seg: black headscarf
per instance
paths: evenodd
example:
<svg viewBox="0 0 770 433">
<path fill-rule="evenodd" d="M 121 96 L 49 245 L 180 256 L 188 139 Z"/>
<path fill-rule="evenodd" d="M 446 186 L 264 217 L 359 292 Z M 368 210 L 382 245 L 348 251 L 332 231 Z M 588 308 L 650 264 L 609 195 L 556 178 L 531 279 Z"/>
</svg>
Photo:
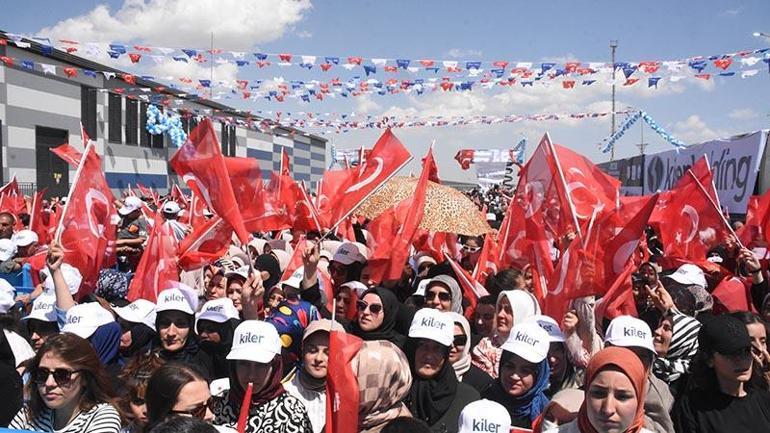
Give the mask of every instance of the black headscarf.
<svg viewBox="0 0 770 433">
<path fill-rule="evenodd" d="M 395 330 L 399 311 L 401 306 L 395 294 L 386 288 L 378 287 L 366 291 L 359 299 L 363 299 L 368 294 L 376 294 L 380 299 L 383 306 L 383 321 L 378 329 L 371 331 L 365 331 L 360 328 L 357 322 L 353 323 L 351 327 L 351 333 L 366 341 L 379 340 L 386 340 L 391 342 L 400 348 L 404 347 L 406 337 Z"/>
<path fill-rule="evenodd" d="M 200 349 L 208 354 L 212 359 L 214 370 L 214 378 L 220 378 L 227 377 L 229 372 L 229 363 L 226 358 L 232 346 L 234 331 L 240 321 L 237 319 L 231 319 L 225 322 L 221 323 L 206 320 L 215 325 L 217 334 L 220 336 L 220 342 L 216 343 L 202 340 L 199 343 Z"/>
<path fill-rule="evenodd" d="M 126 348 L 121 351 L 121 355 L 126 359 L 139 355 L 143 355 L 151 351 L 155 339 L 157 335 L 154 330 L 145 324 L 141 323 L 132 323 L 129 331 L 131 334 L 131 344 Z"/>
<path fill-rule="evenodd" d="M 458 384 L 457 378 L 449 358 L 449 347 L 444 348 L 444 363 L 441 369 L 435 377 L 428 379 L 420 378 L 415 369 L 415 352 L 420 339 L 407 338 L 405 352 L 410 364 L 413 380 L 407 404 L 414 417 L 425 421 L 430 425 L 435 424 L 449 409 L 456 396 Z"/>
<path fill-rule="evenodd" d="M 276 257 L 272 254 L 261 254 L 255 259 L 254 268 L 259 271 L 265 271 L 269 273 L 269 278 L 263 282 L 266 296 L 270 296 L 268 294 L 274 286 L 275 286 L 280 282 L 281 274 L 280 265 Z"/>
<path fill-rule="evenodd" d="M 5 335 L 4 330 L 2 325 L 0 325 L 0 393 L 3 397 L 3 405 L 0 405 L 0 425 L 7 426 L 22 406 L 23 398 L 23 386 L 21 376 L 17 373 L 16 368 L 15 356 Z"/>
</svg>

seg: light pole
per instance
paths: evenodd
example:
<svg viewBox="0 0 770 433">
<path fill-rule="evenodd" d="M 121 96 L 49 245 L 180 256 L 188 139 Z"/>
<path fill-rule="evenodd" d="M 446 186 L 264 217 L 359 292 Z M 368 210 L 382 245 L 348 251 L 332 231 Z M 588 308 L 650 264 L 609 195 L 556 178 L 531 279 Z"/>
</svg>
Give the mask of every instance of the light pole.
<svg viewBox="0 0 770 433">
<path fill-rule="evenodd" d="M 615 61 L 615 55 L 618 44 L 618 40 L 611 40 L 610 43 L 611 52 L 612 70 L 612 99 L 611 97 L 612 104 L 611 111 L 612 109 L 611 118 L 611 136 L 613 136 L 616 130 L 615 109 L 615 93 L 616 89 L 615 78 L 616 74 Z M 612 146 L 611 150 L 610 161 L 614 160 L 614 146 Z"/>
</svg>

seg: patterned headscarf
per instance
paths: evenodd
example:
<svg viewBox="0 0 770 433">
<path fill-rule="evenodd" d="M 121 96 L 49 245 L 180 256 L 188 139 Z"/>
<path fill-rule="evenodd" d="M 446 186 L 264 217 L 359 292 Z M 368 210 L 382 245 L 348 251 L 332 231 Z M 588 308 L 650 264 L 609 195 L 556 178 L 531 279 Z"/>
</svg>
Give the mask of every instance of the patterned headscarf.
<svg viewBox="0 0 770 433">
<path fill-rule="evenodd" d="M 296 299 L 288 299 L 281 302 L 276 308 L 272 310 L 266 321 L 273 324 L 277 330 L 285 350 L 284 366 L 293 366 L 299 359 L 301 355 L 301 344 L 304 332 L 310 322 L 319 319 L 319 314 L 317 308 L 308 302 Z"/>
<path fill-rule="evenodd" d="M 364 341 L 358 353 L 351 363 L 352 370 L 356 373 L 359 389 L 359 429 L 363 431 L 383 424 L 400 416 L 410 416 L 409 411 L 402 402 L 410 392 L 412 381 L 409 363 L 403 352 L 394 344 L 385 340 L 376 340 L 372 341 Z"/>
</svg>

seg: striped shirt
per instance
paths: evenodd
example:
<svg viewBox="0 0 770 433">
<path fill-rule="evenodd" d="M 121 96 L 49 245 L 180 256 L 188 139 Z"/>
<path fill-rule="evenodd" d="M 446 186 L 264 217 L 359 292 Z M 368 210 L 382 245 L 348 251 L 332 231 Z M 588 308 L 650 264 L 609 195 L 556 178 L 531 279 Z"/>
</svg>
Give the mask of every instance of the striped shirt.
<svg viewBox="0 0 770 433">
<path fill-rule="evenodd" d="M 58 430 L 54 430 L 54 412 L 46 407 L 36 419 L 29 419 L 30 415 L 26 406 L 21 409 L 10 423 L 8 428 L 13 429 L 55 433 L 119 433 L 121 429 L 121 421 L 118 411 L 111 405 L 106 403 L 96 405 L 88 411 L 84 411 L 80 413 L 67 425 L 63 428 Z"/>
</svg>

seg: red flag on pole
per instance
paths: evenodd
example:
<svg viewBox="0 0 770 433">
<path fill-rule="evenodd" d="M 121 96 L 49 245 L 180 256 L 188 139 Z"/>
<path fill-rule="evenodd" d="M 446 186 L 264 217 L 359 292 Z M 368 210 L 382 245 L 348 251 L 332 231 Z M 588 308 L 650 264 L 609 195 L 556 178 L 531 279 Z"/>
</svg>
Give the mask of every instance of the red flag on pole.
<svg viewBox="0 0 770 433">
<path fill-rule="evenodd" d="M 729 312 L 740 311 L 747 311 L 756 312 L 752 301 L 751 292 L 751 282 L 734 276 L 730 276 L 723 279 L 712 292 L 712 296 Z"/>
<path fill-rule="evenodd" d="M 486 233 L 483 246 L 473 273 L 473 278 L 483 284 L 489 276 L 497 273 L 499 268 L 498 265 L 498 257 L 499 255 L 498 246 L 492 234 Z"/>
<path fill-rule="evenodd" d="M 249 382 L 246 389 L 242 402 L 237 423 L 237 433 L 246 433 L 246 426 L 249 416 L 252 395 L 253 389 L 253 383 Z"/>
<path fill-rule="evenodd" d="M 463 296 L 469 303 L 468 307 L 464 309 L 464 315 L 470 319 L 477 305 L 477 301 L 481 297 L 489 295 L 488 291 L 454 260 L 447 256 L 446 258 L 457 277 L 458 281 L 463 293 Z"/>
<path fill-rule="evenodd" d="M 64 261 L 78 269 L 84 278 L 77 296 L 81 297 L 91 293 L 96 286 L 99 272 L 102 268 L 113 265 L 115 256 L 116 225 L 118 218 L 113 202 L 114 198 L 104 176 L 99 157 L 96 153 L 92 142 L 88 142 L 74 179 L 65 207 L 59 219 L 55 238 L 64 250 Z"/>
<path fill-rule="evenodd" d="M 178 249 L 179 267 L 188 271 L 196 269 L 213 262 L 222 257 L 227 251 L 231 243 L 233 231 L 232 227 L 221 218 L 217 216 L 194 228 L 192 233 L 183 240 Z"/>
<path fill-rule="evenodd" d="M 30 221 L 29 225 L 30 229 L 38 235 L 38 240 L 40 245 L 47 245 L 49 242 L 49 227 L 43 217 L 42 203 L 44 195 L 47 191 L 47 187 L 42 190 L 35 193 L 33 200 L 32 209 L 30 215 Z M 50 215 L 48 221 L 50 224 Z"/>
<path fill-rule="evenodd" d="M 291 178 L 291 174 L 290 159 L 285 147 L 282 147 L 281 156 L 280 172 L 279 172 L 281 176 L 286 176 Z"/>
<path fill-rule="evenodd" d="M 79 163 L 82 158 L 82 153 L 68 143 L 61 144 L 63 145 L 48 149 L 53 153 L 73 167 L 77 167 Z"/>
<path fill-rule="evenodd" d="M 154 219 L 154 225 L 134 275 L 129 286 L 127 299 L 131 301 L 138 299 L 145 299 L 156 303 L 158 293 L 173 286 L 168 282 L 179 282 L 179 273 L 177 265 L 177 242 L 170 224 L 165 223 L 161 214 L 157 213 Z"/>
<path fill-rule="evenodd" d="M 351 362 L 362 346 L 362 340 L 354 335 L 334 330 L 330 330 L 329 347 L 328 372 L 326 387 L 326 433 L 358 433 L 359 387 L 356 374 L 351 367 Z"/>
<path fill-rule="evenodd" d="M 181 176 L 191 189 L 196 190 L 209 206 L 216 213 L 232 226 L 240 241 L 245 245 L 249 239 L 249 234 L 244 225 L 230 180 L 228 172 L 217 137 L 210 120 L 206 117 L 191 133 L 188 140 L 171 158 L 170 164 L 177 174 Z"/>
</svg>

